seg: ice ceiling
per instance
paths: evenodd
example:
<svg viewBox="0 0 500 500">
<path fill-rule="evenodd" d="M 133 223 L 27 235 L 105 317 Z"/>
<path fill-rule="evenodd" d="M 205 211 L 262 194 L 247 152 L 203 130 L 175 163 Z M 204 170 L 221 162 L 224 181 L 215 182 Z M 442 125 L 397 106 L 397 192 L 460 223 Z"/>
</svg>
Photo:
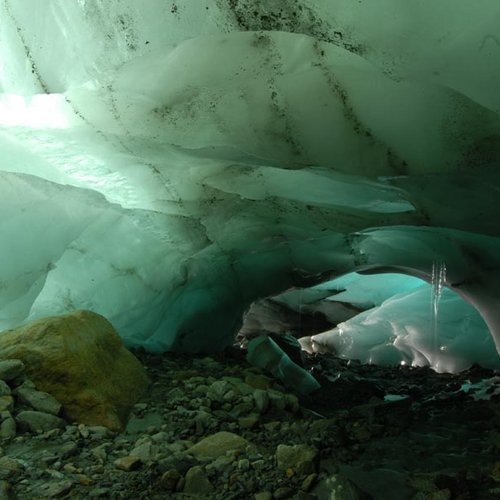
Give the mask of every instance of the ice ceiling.
<svg viewBox="0 0 500 500">
<path fill-rule="evenodd" d="M 422 0 L 414 3 L 397 0 L 147 0 L 0 0 L 0 238 L 0 328 L 8 328 L 36 318 L 84 307 L 108 317 L 128 343 L 154 350 L 213 350 L 230 343 L 249 304 L 256 299 L 349 273 L 401 272 L 431 281 L 433 267 L 445 263 L 444 285 L 473 305 L 500 349 L 500 5 L 497 0 Z M 396 313 L 403 320 L 422 299 L 415 295 Z M 468 317 L 471 306 L 462 301 L 454 317 Z M 467 344 L 476 343 L 475 329 L 468 329 Z M 418 330 L 423 324 L 411 317 L 408 321 Z"/>
</svg>

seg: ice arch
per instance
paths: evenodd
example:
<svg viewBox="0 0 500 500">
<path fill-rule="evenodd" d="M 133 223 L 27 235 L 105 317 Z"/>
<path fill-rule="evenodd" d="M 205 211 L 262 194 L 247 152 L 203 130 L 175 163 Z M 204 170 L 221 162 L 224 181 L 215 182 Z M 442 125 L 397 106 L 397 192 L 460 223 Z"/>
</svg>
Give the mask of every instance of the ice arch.
<svg viewBox="0 0 500 500">
<path fill-rule="evenodd" d="M 140 6 L 134 0 L 26 1 L 1 0 L 0 5 L 0 108 L 1 250 L 0 325 L 5 328 L 33 318 L 83 307 L 107 315 L 129 343 L 153 349 L 211 350 L 230 342 L 244 309 L 254 300 L 323 274 L 339 275 L 355 269 L 387 266 L 414 269 L 428 275 L 435 260 L 447 262 L 450 287 L 462 294 L 480 311 L 500 348 L 498 193 L 500 185 L 500 68 L 498 64 L 498 2 L 424 1 L 410 7 L 395 0 L 350 2 L 268 1 L 178 1 L 170 5 L 154 0 Z M 440 22 L 445 14 L 448 21 L 445 34 Z"/>
<path fill-rule="evenodd" d="M 488 368 L 500 368 L 500 361 L 487 327 L 477 310 L 444 285 L 446 271 L 444 266 L 436 263 L 432 284 L 408 275 L 392 273 L 362 275 L 358 273 L 353 273 L 308 289 L 289 291 L 275 298 L 275 302 L 306 313 L 322 312 L 333 324 L 319 333 L 301 338 L 304 348 L 310 352 L 334 351 L 341 357 L 358 360 L 369 364 L 428 366 L 439 372 L 459 372 L 477 363 Z"/>
</svg>

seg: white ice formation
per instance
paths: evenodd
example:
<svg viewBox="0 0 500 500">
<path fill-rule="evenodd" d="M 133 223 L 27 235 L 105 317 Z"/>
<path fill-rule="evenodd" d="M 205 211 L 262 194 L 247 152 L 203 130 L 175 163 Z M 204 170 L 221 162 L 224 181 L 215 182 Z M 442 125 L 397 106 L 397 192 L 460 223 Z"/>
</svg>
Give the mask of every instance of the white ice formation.
<svg viewBox="0 0 500 500">
<path fill-rule="evenodd" d="M 437 295 L 438 283 L 428 284 L 419 279 L 399 274 L 385 274 L 365 276 L 352 273 L 343 277 L 308 290 L 312 300 L 305 306 L 308 312 L 320 311 L 327 315 L 337 327 L 301 341 L 312 351 L 334 350 L 340 357 L 359 360 L 364 363 L 390 365 L 428 366 L 439 372 L 457 372 L 469 368 L 474 362 L 491 369 L 500 369 L 500 361 L 492 338 L 484 321 L 476 309 L 448 288 L 443 288 Z M 336 316 L 338 309 L 332 306 L 340 303 L 347 303 L 366 310 L 358 314 L 352 312 L 349 318 L 343 320 Z M 298 306 L 293 295 L 284 293 L 283 299 L 295 310 Z M 327 290 L 330 294 L 321 300 L 314 300 L 314 291 Z"/>
<path fill-rule="evenodd" d="M 245 310 L 252 301 L 316 279 L 339 276 L 355 270 L 366 273 L 401 272 L 431 281 L 433 264 L 445 262 L 447 286 L 479 311 L 500 350 L 500 63 L 500 5 L 497 0 L 422 0 L 414 3 L 397 0 L 147 0 L 0 0 L 0 330 L 40 317 L 84 307 L 107 316 L 128 343 L 154 350 L 213 350 L 231 342 Z M 411 315 L 411 324 L 422 330 L 429 326 Z"/>
</svg>

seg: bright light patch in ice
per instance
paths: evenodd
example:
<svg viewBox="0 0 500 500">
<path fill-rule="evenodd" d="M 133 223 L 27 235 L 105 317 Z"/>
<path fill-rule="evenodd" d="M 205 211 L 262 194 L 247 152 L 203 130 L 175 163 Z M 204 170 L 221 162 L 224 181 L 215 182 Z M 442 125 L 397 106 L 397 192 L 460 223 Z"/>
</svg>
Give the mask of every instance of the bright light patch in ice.
<svg viewBox="0 0 500 500">
<path fill-rule="evenodd" d="M 69 125 L 67 116 L 63 109 L 64 105 L 64 97 L 59 94 L 50 94 L 36 95 L 29 97 L 11 94 L 5 94 L 0 97 L 0 126 L 17 127 L 25 127 L 37 129 L 42 129 L 67 128 Z"/>
</svg>

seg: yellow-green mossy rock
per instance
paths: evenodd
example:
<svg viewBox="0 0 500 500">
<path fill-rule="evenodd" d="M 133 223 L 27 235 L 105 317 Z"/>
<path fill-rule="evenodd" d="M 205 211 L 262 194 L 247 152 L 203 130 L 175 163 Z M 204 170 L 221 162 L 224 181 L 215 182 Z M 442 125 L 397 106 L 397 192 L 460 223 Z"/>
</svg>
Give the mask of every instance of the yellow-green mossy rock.
<svg viewBox="0 0 500 500">
<path fill-rule="evenodd" d="M 0 359 L 21 359 L 26 367 L 26 374 L 35 384 L 38 389 L 45 391 L 55 397 L 63 406 L 63 416 L 70 421 L 91 425 L 100 425 L 116 431 L 123 429 L 132 407 L 144 393 L 149 383 L 147 375 L 143 367 L 130 351 L 126 349 L 114 328 L 104 317 L 90 311 L 77 311 L 67 315 L 45 318 L 18 328 L 0 333 Z"/>
</svg>

